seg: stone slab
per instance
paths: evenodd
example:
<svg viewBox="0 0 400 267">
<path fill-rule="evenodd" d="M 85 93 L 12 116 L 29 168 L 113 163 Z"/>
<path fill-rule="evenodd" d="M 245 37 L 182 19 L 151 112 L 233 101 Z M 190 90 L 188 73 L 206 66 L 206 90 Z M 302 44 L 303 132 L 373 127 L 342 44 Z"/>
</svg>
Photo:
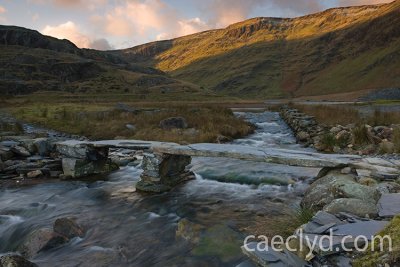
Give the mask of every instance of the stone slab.
<svg viewBox="0 0 400 267">
<path fill-rule="evenodd" d="M 393 217 L 399 214 L 400 214 L 400 193 L 396 193 L 398 194 L 383 194 L 378 202 L 378 213 L 380 217 Z"/>
<path fill-rule="evenodd" d="M 366 221 L 354 223 L 350 223 L 337 226 L 333 228 L 333 234 L 339 236 L 351 236 L 355 238 L 358 236 L 364 236 L 370 240 L 374 236 L 381 231 L 387 226 L 389 222 L 387 221 L 381 221 L 369 220 L 371 221 Z"/>
</svg>

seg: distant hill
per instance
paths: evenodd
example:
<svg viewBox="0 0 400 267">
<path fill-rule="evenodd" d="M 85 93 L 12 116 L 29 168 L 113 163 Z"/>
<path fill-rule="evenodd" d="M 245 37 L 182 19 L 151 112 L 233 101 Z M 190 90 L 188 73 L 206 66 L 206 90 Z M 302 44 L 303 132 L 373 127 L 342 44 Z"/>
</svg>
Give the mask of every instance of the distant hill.
<svg viewBox="0 0 400 267">
<path fill-rule="evenodd" d="M 13 95 L 30 93 L 38 91 L 57 91 L 83 93 L 133 93 L 145 95 L 151 92 L 162 93 L 173 91 L 178 92 L 200 92 L 199 87 L 170 77 L 162 71 L 147 67 L 124 60 L 121 56 L 111 53 L 87 49 L 79 49 L 72 42 L 43 35 L 36 31 L 14 26 L 0 26 L 0 93 Z"/>
<path fill-rule="evenodd" d="M 105 93 L 120 92 L 139 94 L 177 92 L 223 95 L 262 99 L 285 97 L 313 96 L 361 92 L 353 95 L 357 97 L 374 89 L 400 88 L 400 0 L 388 4 L 330 9 L 319 13 L 297 18 L 255 18 L 234 24 L 226 28 L 207 31 L 170 40 L 154 42 L 127 49 L 106 52 L 87 49 L 79 49 L 71 42 L 42 35 L 35 31 L 13 26 L 0 26 L 0 92 L 11 94 L 29 93 L 40 90 L 53 90 L 84 93 L 89 92 Z"/>
<path fill-rule="evenodd" d="M 151 43 L 115 52 L 126 57 L 131 61 L 162 70 L 179 79 L 186 80 L 212 90 L 238 96 L 262 98 L 334 94 L 361 90 L 400 87 L 400 0 L 388 4 L 330 9 L 320 13 L 292 19 L 278 18 L 255 18 L 234 24 L 224 29 L 213 30 L 165 41 Z"/>
</svg>

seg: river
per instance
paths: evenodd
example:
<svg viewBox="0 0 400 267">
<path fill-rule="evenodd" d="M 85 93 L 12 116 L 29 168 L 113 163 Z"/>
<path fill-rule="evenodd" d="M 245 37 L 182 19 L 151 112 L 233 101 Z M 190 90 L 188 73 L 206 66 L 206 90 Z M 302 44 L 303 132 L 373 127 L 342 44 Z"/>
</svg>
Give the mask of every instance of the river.
<svg viewBox="0 0 400 267">
<path fill-rule="evenodd" d="M 235 266 L 245 259 L 240 250 L 245 235 L 267 230 L 275 223 L 274 219 L 284 215 L 289 212 L 299 203 L 301 195 L 306 187 L 305 179 L 315 176 L 317 170 L 313 169 L 249 162 L 227 159 L 194 158 L 190 168 L 196 173 L 196 179 L 185 183 L 170 192 L 159 195 L 149 195 L 135 192 L 135 184 L 139 179 L 141 169 L 134 167 L 127 167 L 106 176 L 87 181 L 59 181 L 14 188 L 0 189 L 0 253 L 16 251 L 27 235 L 34 230 L 44 227 L 51 227 L 56 219 L 62 217 L 73 217 L 87 230 L 84 238 L 75 238 L 62 247 L 39 253 L 32 261 L 41 266 Z M 304 149 L 295 143 L 295 139 L 287 125 L 280 119 L 278 113 L 270 112 L 237 112 L 237 116 L 242 116 L 259 127 L 255 133 L 243 139 L 236 140 L 232 143 L 258 147 L 272 147 L 296 149 Z M 182 219 L 190 221 L 192 226 L 186 231 L 177 233 L 178 226 L 186 225 Z"/>
</svg>

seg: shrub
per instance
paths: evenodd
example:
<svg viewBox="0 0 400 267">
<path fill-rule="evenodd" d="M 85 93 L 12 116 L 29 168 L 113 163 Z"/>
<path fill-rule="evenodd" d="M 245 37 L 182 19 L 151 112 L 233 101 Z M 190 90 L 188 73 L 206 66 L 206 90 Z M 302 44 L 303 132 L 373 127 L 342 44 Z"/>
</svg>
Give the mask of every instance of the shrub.
<svg viewBox="0 0 400 267">
<path fill-rule="evenodd" d="M 328 151 L 333 151 L 333 150 L 337 143 L 334 135 L 330 133 L 327 133 L 323 135 L 321 139 L 321 143 L 327 152 Z"/>
<path fill-rule="evenodd" d="M 364 125 L 357 125 L 357 126 L 353 128 L 352 132 L 353 140 L 353 144 L 356 145 L 364 145 L 371 144 L 371 142 L 368 134 L 368 130 L 366 126 Z"/>
</svg>

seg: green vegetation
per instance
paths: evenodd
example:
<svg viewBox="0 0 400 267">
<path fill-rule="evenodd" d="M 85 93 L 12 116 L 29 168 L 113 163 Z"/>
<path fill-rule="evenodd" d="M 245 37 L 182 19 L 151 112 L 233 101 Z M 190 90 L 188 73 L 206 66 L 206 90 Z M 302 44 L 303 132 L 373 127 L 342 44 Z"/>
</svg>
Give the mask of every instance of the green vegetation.
<svg viewBox="0 0 400 267">
<path fill-rule="evenodd" d="M 367 250 L 367 253 L 353 262 L 353 266 L 358 267 L 363 267 L 388 266 L 395 266 L 400 260 L 400 216 L 396 216 L 391 222 L 378 236 L 383 237 L 387 235 L 391 237 L 392 243 L 392 251 L 389 251 L 389 244 L 386 238 L 384 243 L 383 250 L 384 251 L 380 251 L 380 247 L 379 240 L 375 240 L 374 246 L 375 252 L 372 251 L 372 243 Z"/>
<path fill-rule="evenodd" d="M 215 142 L 218 136 L 222 135 L 228 138 L 237 138 L 245 136 L 252 132 L 254 128 L 246 122 L 234 116 L 231 110 L 221 107 L 211 105 L 199 104 L 196 106 L 181 104 L 172 105 L 160 104 L 149 105 L 143 110 L 136 114 L 114 109 L 113 106 L 101 105 L 94 105 L 72 104 L 67 105 L 37 104 L 32 105 L 12 108 L 10 110 L 14 116 L 21 120 L 37 124 L 49 128 L 64 132 L 86 136 L 93 139 L 115 139 L 113 138 L 125 139 L 152 140 L 185 143 L 208 142 Z M 163 130 L 158 126 L 161 120 L 171 117 L 179 117 L 183 117 L 187 120 L 190 129 L 181 129 Z M 134 125 L 136 129 L 132 131 L 125 126 L 128 124 Z"/>
</svg>

